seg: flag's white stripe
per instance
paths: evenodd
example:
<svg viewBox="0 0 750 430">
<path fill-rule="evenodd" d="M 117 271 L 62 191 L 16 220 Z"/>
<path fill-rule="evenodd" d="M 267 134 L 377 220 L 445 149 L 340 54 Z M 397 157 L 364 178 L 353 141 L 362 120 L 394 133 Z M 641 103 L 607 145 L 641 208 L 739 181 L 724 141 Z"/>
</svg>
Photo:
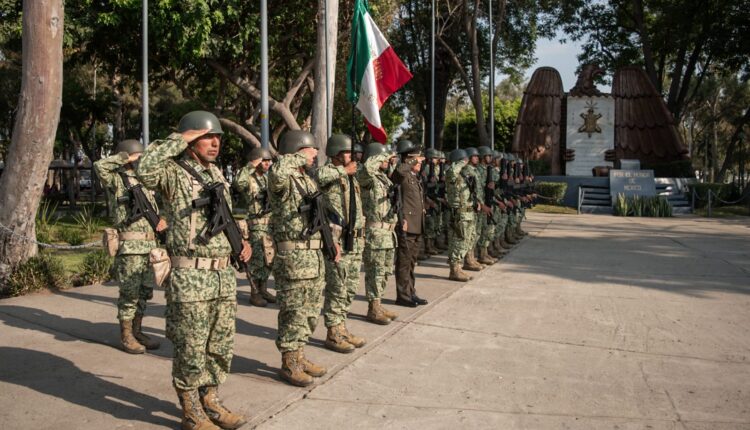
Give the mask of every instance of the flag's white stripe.
<svg viewBox="0 0 750 430">
<path fill-rule="evenodd" d="M 390 45 L 387 41 L 384 36 L 375 23 L 369 13 L 364 14 L 364 28 L 368 42 L 371 60 L 380 56 Z"/>
<path fill-rule="evenodd" d="M 374 66 L 372 59 L 367 63 L 368 64 L 362 79 L 357 107 L 365 117 L 369 123 L 378 128 L 380 128 L 381 124 L 379 112 L 377 88 L 375 79 Z"/>
</svg>

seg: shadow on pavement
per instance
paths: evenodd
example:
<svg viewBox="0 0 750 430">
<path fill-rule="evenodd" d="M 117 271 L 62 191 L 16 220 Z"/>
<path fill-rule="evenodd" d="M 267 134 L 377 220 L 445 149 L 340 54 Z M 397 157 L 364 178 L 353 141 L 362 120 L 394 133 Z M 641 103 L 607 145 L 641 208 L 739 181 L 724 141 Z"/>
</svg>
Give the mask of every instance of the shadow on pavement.
<svg viewBox="0 0 750 430">
<path fill-rule="evenodd" d="M 123 420 L 137 421 L 174 428 L 179 421 L 155 415 L 159 413 L 176 417 L 180 416 L 180 412 L 174 403 L 159 399 L 110 382 L 95 374 L 81 370 L 69 360 L 47 353 L 20 348 L 0 347 L 0 363 L 23 363 L 23 366 L 0 366 L 0 380 L 8 383 L 26 387 L 43 394 L 49 395 Z"/>
</svg>

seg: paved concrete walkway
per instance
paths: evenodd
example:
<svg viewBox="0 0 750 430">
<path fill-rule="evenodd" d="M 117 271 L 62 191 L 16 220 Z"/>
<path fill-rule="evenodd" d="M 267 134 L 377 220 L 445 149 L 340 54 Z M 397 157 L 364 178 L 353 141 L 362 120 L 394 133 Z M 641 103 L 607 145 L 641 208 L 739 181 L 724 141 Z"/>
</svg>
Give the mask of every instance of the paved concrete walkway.
<svg viewBox="0 0 750 430">
<path fill-rule="evenodd" d="M 294 388 L 280 382 L 275 374 L 280 362 L 274 346 L 276 308 L 250 308 L 246 281 L 241 282 L 233 373 L 222 389 L 227 405 L 252 417 L 250 428 L 357 428 L 700 429 L 750 429 L 750 224 L 747 220 L 667 219 L 626 219 L 607 216 L 558 216 L 533 214 L 525 227 L 532 234 L 500 263 L 486 270 L 468 285 L 447 282 L 444 257 L 433 259 L 419 267 L 418 291 L 432 303 L 416 310 L 392 307 L 402 314 L 398 322 L 382 328 L 363 321 L 367 303 L 358 295 L 350 322 L 352 331 L 366 335 L 371 344 L 349 356 L 324 350 L 322 320 L 308 355 L 331 368 L 331 373 L 310 389 Z M 71 429 L 178 428 L 178 410 L 169 380 L 171 348 L 167 345 L 156 353 L 133 357 L 118 351 L 113 286 L 91 286 L 56 294 L 38 295 L 0 301 L 0 416 L 4 428 Z M 163 339 L 163 295 L 159 291 L 145 321 L 147 332 Z M 392 284 L 386 294 L 394 297 Z"/>
</svg>

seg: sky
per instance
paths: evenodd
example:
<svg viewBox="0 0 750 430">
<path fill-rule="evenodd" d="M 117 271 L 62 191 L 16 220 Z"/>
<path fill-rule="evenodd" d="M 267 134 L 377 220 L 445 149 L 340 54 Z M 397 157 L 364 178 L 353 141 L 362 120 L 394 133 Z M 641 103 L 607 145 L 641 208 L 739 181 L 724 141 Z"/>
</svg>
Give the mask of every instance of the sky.
<svg viewBox="0 0 750 430">
<path fill-rule="evenodd" d="M 526 71 L 525 77 L 527 81 L 537 68 L 547 66 L 557 69 L 561 76 L 563 83 L 563 89 L 567 92 L 574 86 L 577 79 L 576 69 L 578 66 L 578 61 L 577 56 L 582 52 L 581 43 L 573 41 L 568 39 L 564 45 L 558 42 L 559 37 L 551 39 L 542 39 L 538 41 L 535 53 L 537 60 L 535 64 Z M 599 89 L 604 92 L 610 92 L 610 87 L 598 84 Z"/>
</svg>

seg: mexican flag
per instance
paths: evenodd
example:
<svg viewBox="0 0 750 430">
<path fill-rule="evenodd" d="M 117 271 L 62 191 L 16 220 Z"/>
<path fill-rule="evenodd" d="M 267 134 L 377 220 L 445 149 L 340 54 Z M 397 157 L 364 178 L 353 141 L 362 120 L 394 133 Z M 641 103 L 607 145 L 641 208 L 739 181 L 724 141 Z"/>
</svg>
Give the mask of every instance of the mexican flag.
<svg viewBox="0 0 750 430">
<path fill-rule="evenodd" d="M 369 131 L 375 140 L 382 143 L 387 143 L 387 134 L 380 121 L 379 110 L 389 97 L 411 79 L 412 75 L 395 53 L 369 14 L 367 0 L 355 0 L 354 13 L 351 38 L 352 42 L 351 51 L 347 69 L 347 90 L 348 98 L 359 110 L 363 115 Z"/>
</svg>

